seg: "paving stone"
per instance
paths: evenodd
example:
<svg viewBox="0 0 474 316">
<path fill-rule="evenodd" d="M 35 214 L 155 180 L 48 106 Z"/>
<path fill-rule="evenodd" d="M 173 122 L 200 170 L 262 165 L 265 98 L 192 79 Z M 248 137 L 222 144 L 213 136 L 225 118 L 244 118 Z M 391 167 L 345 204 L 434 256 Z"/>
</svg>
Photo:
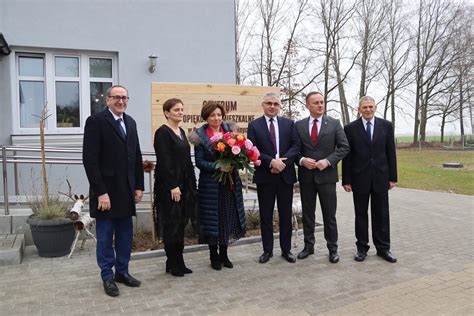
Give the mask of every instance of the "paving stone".
<svg viewBox="0 0 474 316">
<path fill-rule="evenodd" d="M 182 278 L 174 277 L 164 272 L 164 257 L 151 256 L 130 262 L 130 272 L 143 282 L 140 288 L 129 288 L 119 284 L 121 295 L 115 299 L 104 295 L 96 262 L 94 245 L 87 243 L 83 251 L 75 253 L 73 258 L 39 258 L 35 247 L 26 247 L 23 263 L 19 265 L 0 267 L 0 314 L 11 315 L 23 314 L 48 315 L 65 314 L 110 315 L 258 315 L 362 315 L 369 314 L 386 315 L 441 314 L 472 315 L 474 311 L 474 235 L 472 229 L 474 218 L 471 208 L 473 197 L 395 188 L 390 194 L 392 251 L 399 259 L 398 263 L 390 264 L 375 255 L 375 249 L 371 247 L 367 261 L 359 263 L 352 260 L 355 254 L 352 197 L 338 188 L 338 204 L 339 250 L 341 261 L 337 264 L 329 264 L 322 231 L 316 231 L 315 255 L 291 265 L 281 258 L 276 239 L 273 258 L 266 264 L 258 264 L 258 258 L 262 251 L 261 243 L 245 244 L 230 247 L 229 254 L 235 269 L 212 270 L 209 263 L 209 252 L 204 250 L 185 254 L 186 263 L 195 272 Z M 303 241 L 300 235 L 299 248 L 294 253 L 302 249 Z M 319 206 L 315 218 L 321 218 Z"/>
</svg>

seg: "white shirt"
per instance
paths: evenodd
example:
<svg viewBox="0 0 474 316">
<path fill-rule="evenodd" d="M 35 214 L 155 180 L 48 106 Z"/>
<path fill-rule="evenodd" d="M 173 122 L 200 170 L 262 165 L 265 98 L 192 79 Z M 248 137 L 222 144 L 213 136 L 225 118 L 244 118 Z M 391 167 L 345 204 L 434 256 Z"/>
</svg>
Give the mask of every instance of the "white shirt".
<svg viewBox="0 0 474 316">
<path fill-rule="evenodd" d="M 309 117 L 308 124 L 309 135 L 311 136 L 311 134 L 313 126 L 314 119 L 317 119 L 317 124 L 318 136 L 319 136 L 322 124 L 322 118 L 323 116 L 318 117 L 320 118 L 315 118 L 310 115 Z M 299 161 L 299 165 L 302 166 L 302 161 L 307 157 L 302 157 Z M 331 166 L 331 163 L 326 159 L 328 163 L 329 166 Z"/>
<path fill-rule="evenodd" d="M 320 118 L 315 118 L 311 116 L 310 115 L 308 122 L 309 135 L 311 136 L 311 134 L 313 126 L 314 119 L 317 119 L 317 124 L 318 136 L 320 133 L 320 131 L 322 123 L 322 116 L 318 117 Z"/>
<path fill-rule="evenodd" d="M 114 113 L 114 112 L 109 109 L 111 108 L 108 108 L 108 109 L 113 116 L 116 122 L 118 119 L 122 119 L 120 123 L 122 127 L 125 132 L 125 134 L 127 134 L 127 130 L 124 122 L 123 116 L 119 116 Z"/>
<path fill-rule="evenodd" d="M 371 124 L 371 138 L 373 141 L 373 136 L 375 124 L 375 117 L 374 117 L 370 120 Z M 365 130 L 367 131 L 367 123 L 370 121 L 365 120 L 362 116 L 362 121 L 364 125 Z"/>
<path fill-rule="evenodd" d="M 275 131 L 276 149 L 276 153 L 275 158 L 277 159 L 280 157 L 279 152 L 279 130 L 277 116 L 273 117 L 273 123 Z M 269 132 L 270 130 L 270 117 L 268 117 L 265 115 L 264 115 L 267 125 Z"/>
</svg>

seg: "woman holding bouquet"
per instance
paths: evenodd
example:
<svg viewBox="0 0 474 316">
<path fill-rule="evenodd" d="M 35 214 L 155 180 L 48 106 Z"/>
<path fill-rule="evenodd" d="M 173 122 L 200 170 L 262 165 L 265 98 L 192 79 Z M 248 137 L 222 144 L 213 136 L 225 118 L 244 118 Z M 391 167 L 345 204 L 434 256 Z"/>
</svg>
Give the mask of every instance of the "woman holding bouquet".
<svg viewBox="0 0 474 316">
<path fill-rule="evenodd" d="M 235 123 L 233 128 L 222 119 L 225 114 L 224 106 L 212 101 L 205 104 L 201 111 L 201 116 L 206 123 L 190 135 L 190 140 L 195 146 L 195 158 L 196 166 L 200 169 L 199 184 L 199 201 L 200 211 L 199 215 L 200 225 L 200 242 L 209 244 L 211 267 L 216 270 L 221 270 L 221 267 L 233 268 L 233 263 L 229 260 L 227 252 L 229 244 L 245 235 L 246 225 L 242 191 L 242 185 L 238 170 L 231 165 L 216 166 L 217 155 L 210 138 L 214 138 L 236 129 Z M 216 181 L 216 175 L 219 171 L 226 174 L 231 181 Z"/>
<path fill-rule="evenodd" d="M 163 103 L 163 112 L 168 121 L 155 131 L 154 146 L 157 162 L 156 167 L 154 188 L 155 196 L 155 204 L 158 222 L 158 231 L 162 231 L 167 259 L 166 264 L 166 271 L 175 276 L 181 276 L 193 272 L 186 267 L 183 259 L 184 237 L 185 226 L 189 219 L 193 217 L 193 211 L 197 202 L 195 198 L 195 191 L 196 179 L 190 153 L 190 147 L 184 131 L 179 126 L 183 119 L 183 102 L 179 99 L 169 99 Z"/>
</svg>

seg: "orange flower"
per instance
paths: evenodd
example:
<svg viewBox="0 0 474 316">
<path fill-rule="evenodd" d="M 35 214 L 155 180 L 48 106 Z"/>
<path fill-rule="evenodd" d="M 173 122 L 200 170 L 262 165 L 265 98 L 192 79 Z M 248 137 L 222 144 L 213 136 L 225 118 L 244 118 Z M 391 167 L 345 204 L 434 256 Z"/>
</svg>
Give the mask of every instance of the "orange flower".
<svg viewBox="0 0 474 316">
<path fill-rule="evenodd" d="M 243 141 L 245 138 L 242 134 L 238 134 L 236 138 L 238 141 Z"/>
<path fill-rule="evenodd" d="M 221 142 L 220 141 L 217 145 L 217 147 L 218 151 L 223 152 L 225 151 L 225 144 Z"/>
</svg>

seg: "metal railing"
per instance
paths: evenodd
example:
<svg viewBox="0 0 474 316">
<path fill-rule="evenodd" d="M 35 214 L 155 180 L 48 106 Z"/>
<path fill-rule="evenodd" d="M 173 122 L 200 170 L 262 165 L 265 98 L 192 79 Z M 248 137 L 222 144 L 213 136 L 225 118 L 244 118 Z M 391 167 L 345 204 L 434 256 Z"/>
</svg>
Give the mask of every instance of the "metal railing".
<svg viewBox="0 0 474 316">
<path fill-rule="evenodd" d="M 1 154 L 3 177 L 4 210 L 5 215 L 10 215 L 9 204 L 9 194 L 8 165 L 13 164 L 15 195 L 18 195 L 18 173 L 17 168 L 18 164 L 41 164 L 40 147 L 34 146 L 1 146 Z M 46 159 L 46 164 L 77 165 L 82 165 L 82 149 L 75 148 L 53 147 L 45 147 Z M 143 157 L 152 157 L 152 159 L 146 159 L 155 162 L 155 152 L 142 152 Z M 69 157 L 55 156 L 47 155 L 53 153 L 58 154 L 77 154 L 77 157 Z M 31 155 L 31 153 L 35 154 L 37 155 Z"/>
</svg>

